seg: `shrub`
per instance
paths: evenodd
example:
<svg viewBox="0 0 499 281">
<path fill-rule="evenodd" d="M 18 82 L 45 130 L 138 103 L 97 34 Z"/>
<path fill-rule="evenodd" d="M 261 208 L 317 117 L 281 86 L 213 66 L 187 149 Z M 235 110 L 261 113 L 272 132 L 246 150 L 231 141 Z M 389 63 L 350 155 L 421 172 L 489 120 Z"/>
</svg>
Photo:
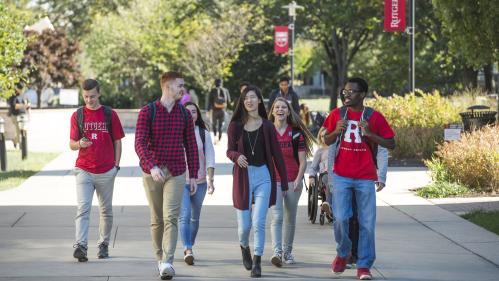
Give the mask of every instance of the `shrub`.
<svg viewBox="0 0 499 281">
<path fill-rule="evenodd" d="M 439 170 L 441 165 L 445 166 L 446 171 L 449 175 L 448 179 L 464 185 L 477 192 L 499 192 L 499 126 L 489 126 L 469 133 L 464 133 L 459 141 L 446 142 L 438 146 L 437 150 L 435 153 L 441 163 L 434 162 L 428 166 L 435 175 L 442 174 Z"/>
<path fill-rule="evenodd" d="M 431 177 L 434 183 L 435 182 L 452 182 L 453 180 L 447 168 L 441 159 L 437 157 L 432 157 L 431 160 L 428 160 L 424 162 L 425 164 L 428 168 L 431 173 Z"/>
<path fill-rule="evenodd" d="M 419 189 L 415 192 L 420 196 L 426 198 L 436 198 L 455 197 L 468 195 L 471 191 L 466 187 L 457 183 L 445 182 L 434 182 L 434 183 Z"/>
<path fill-rule="evenodd" d="M 404 96 L 393 96 L 386 98 L 375 95 L 375 99 L 369 99 L 366 103 L 382 113 L 386 118 L 392 127 L 397 128 L 419 127 L 426 128 L 441 127 L 445 124 L 460 121 L 459 110 L 453 106 L 449 99 L 442 97 L 438 91 L 431 93 L 424 93 L 419 90 L 415 93 L 408 94 Z"/>
<path fill-rule="evenodd" d="M 410 127 L 406 128 L 394 128 L 396 136 L 396 146 L 394 150 L 390 151 L 390 155 L 395 159 L 416 159 L 420 160 L 425 159 L 429 159 L 433 154 L 438 144 L 443 141 L 443 127 L 424 128 L 422 127 Z"/>
</svg>

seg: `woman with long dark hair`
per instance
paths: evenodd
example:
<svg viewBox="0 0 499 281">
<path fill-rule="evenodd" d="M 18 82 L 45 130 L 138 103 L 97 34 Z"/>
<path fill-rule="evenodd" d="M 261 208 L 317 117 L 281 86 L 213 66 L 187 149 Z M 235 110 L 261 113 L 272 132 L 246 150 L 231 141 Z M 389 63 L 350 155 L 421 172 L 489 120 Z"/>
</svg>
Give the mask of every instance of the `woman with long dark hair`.
<svg viewBox="0 0 499 281">
<path fill-rule="evenodd" d="M 192 102 L 187 102 L 184 107 L 190 111 L 195 127 L 195 133 L 198 150 L 199 160 L 199 169 L 196 179 L 198 187 L 196 193 L 190 195 L 190 186 L 186 185 L 183 193 L 182 204 L 179 220 L 181 238 L 184 246 L 184 261 L 189 265 L 194 265 L 194 255 L 192 249 L 198 232 L 200 215 L 202 206 L 206 193 L 212 195 L 215 189 L 214 184 L 215 153 L 214 148 L 209 131 L 201 116 L 201 112 L 198 105 Z M 188 171 L 186 172 L 187 180 L 189 177 Z"/>
<path fill-rule="evenodd" d="M 227 157 L 234 163 L 233 174 L 233 205 L 237 210 L 238 232 L 244 267 L 251 272 L 251 277 L 261 277 L 261 258 L 263 254 L 265 239 L 265 227 L 268 208 L 276 203 L 277 188 L 275 170 L 280 174 L 282 193 L 286 193 L 288 188 L 286 172 L 281 151 L 278 145 L 273 124 L 267 118 L 262 96 L 259 88 L 249 84 L 244 90 L 240 97 L 228 128 L 228 142 Z M 254 230 L 254 255 L 252 261 L 249 245 L 249 236 L 252 225 Z"/>
<path fill-rule="evenodd" d="M 271 263 L 277 267 L 281 267 L 283 262 L 287 264 L 293 264 L 295 261 L 292 252 L 295 230 L 298 203 L 302 190 L 302 184 L 303 178 L 307 164 L 305 159 L 312 154 L 312 150 L 315 139 L 301 120 L 298 114 L 294 112 L 287 100 L 279 96 L 272 105 L 269 111 L 269 119 L 274 125 L 278 142 L 285 161 L 286 171 L 288 181 L 288 191 L 286 197 L 280 192 L 281 180 L 277 176 L 277 200 L 275 205 L 271 207 L 272 212 L 271 235 L 274 254 L 271 258 Z"/>
</svg>

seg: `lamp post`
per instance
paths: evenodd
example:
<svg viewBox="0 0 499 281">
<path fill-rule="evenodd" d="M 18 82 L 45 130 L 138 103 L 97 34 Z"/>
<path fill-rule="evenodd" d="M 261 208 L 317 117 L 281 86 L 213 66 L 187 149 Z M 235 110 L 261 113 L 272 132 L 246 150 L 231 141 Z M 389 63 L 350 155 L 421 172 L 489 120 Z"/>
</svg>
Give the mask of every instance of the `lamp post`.
<svg viewBox="0 0 499 281">
<path fill-rule="evenodd" d="M 410 52 L 409 59 L 409 88 L 412 93 L 416 92 L 415 91 L 415 63 L 414 59 L 415 56 L 414 52 L 415 42 L 415 7 L 415 0 L 410 0 L 410 4 L 409 25 L 411 25 L 407 28 L 407 32 L 409 35 L 409 54 Z"/>
<path fill-rule="evenodd" d="M 17 120 L 20 131 L 21 134 L 20 139 L 21 152 L 22 160 L 26 159 L 28 154 L 27 149 L 27 136 L 28 122 L 28 118 L 26 114 L 21 114 L 17 116 Z"/>
<path fill-rule="evenodd" d="M 1 116 L 0 119 L 0 165 L 1 171 L 6 171 L 7 169 L 7 160 L 6 149 L 5 130 L 5 122 L 3 118 Z"/>
<path fill-rule="evenodd" d="M 303 11 L 304 7 L 303 6 L 297 5 L 295 1 L 293 1 L 288 5 L 282 6 L 282 8 L 287 9 L 291 20 L 291 22 L 288 27 L 291 31 L 291 38 L 290 51 L 289 51 L 291 58 L 290 56 L 291 70 L 291 86 L 293 86 L 294 80 L 294 49 L 295 31 L 296 9 L 302 9 Z"/>
</svg>

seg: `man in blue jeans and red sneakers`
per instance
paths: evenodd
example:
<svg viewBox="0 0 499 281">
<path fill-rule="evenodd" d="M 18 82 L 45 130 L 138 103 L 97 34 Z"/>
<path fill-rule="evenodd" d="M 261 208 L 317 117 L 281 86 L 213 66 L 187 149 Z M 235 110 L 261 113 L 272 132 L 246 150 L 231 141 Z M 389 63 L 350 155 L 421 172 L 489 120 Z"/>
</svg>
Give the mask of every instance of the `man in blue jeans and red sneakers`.
<svg viewBox="0 0 499 281">
<path fill-rule="evenodd" d="M 332 264 L 333 273 L 341 274 L 345 269 L 352 250 L 352 243 L 349 237 L 349 220 L 352 216 L 352 197 L 354 193 L 358 207 L 359 237 L 357 267 L 357 277 L 361 280 L 371 280 L 372 276 L 370 271 L 375 259 L 376 190 L 375 185 L 377 178 L 375 159 L 377 145 L 390 149 L 395 147 L 394 133 L 383 115 L 376 111 L 369 114 L 368 120 L 364 120 L 366 111 L 373 110 L 364 106 L 364 100 L 368 91 L 368 84 L 363 78 L 350 78 L 342 91 L 345 99 L 344 103 L 346 107 L 345 116 L 341 116 L 342 109 L 336 108 L 330 113 L 323 126 L 328 131 L 325 135 L 325 143 L 329 145 L 333 144 L 338 140 L 333 172 L 333 211 L 335 218 L 334 225 L 334 233 L 337 246 L 337 255 Z"/>
</svg>

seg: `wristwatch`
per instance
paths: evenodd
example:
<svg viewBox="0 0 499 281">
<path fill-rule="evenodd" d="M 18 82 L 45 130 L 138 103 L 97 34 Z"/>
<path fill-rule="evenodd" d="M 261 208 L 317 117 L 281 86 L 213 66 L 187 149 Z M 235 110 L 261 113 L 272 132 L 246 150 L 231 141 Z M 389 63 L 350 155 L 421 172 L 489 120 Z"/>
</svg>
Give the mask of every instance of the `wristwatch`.
<svg viewBox="0 0 499 281">
<path fill-rule="evenodd" d="M 118 172 L 120 170 L 120 166 L 117 165 L 115 166 L 117 170 Z"/>
</svg>

